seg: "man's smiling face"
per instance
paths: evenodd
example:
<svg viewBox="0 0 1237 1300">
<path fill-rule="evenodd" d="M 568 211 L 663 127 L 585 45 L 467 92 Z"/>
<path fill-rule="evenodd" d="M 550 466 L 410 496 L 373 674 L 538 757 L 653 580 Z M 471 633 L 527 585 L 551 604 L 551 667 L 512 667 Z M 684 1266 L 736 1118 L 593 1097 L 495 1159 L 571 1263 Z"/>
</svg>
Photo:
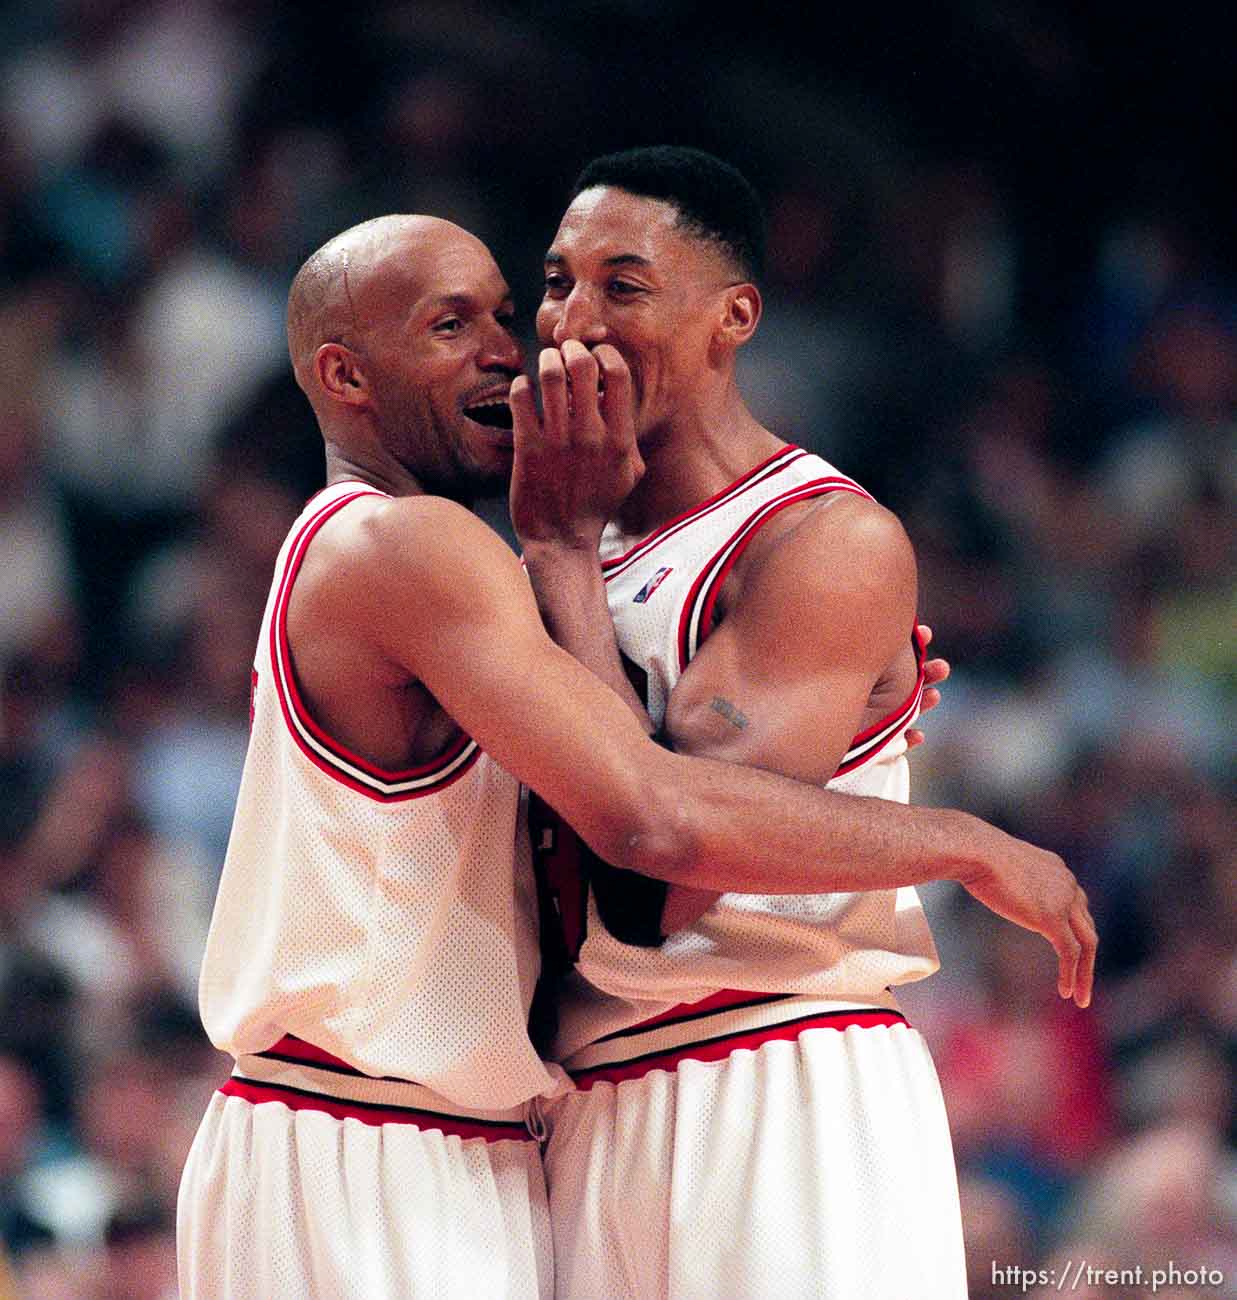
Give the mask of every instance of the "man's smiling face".
<svg viewBox="0 0 1237 1300">
<path fill-rule="evenodd" d="M 637 438 L 644 439 L 670 420 L 711 360 L 714 332 L 724 313 L 724 292 L 739 278 L 721 249 L 682 225 L 676 206 L 606 185 L 582 191 L 568 207 L 546 258 L 544 296 L 537 314 L 537 334 L 544 347 L 575 339 L 590 347 L 602 342 L 611 343 L 625 359 L 633 378 Z"/>
</svg>

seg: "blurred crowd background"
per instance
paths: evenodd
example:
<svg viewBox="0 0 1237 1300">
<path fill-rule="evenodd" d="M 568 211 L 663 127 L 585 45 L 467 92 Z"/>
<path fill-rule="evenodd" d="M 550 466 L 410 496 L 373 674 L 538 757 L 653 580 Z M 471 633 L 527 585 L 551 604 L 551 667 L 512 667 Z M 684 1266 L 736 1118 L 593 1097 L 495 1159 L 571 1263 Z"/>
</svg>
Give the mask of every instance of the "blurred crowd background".
<svg viewBox="0 0 1237 1300">
<path fill-rule="evenodd" d="M 966 807 L 1063 854 L 1088 890 L 1102 939 L 1094 1009 L 1081 1013 L 1056 998 L 1050 948 L 941 885 L 925 891 L 945 968 L 905 998 L 932 1045 L 952 1114 L 976 1299 L 1011 1294 L 996 1266 L 1207 1267 L 1237 1279 L 1237 1169 L 1232 1081 L 1237 1022 L 1237 892 L 1233 804 L 1234 506 L 1237 493 L 1237 116 L 1229 20 L 1181 6 L 976 0 L 737 13 L 683 0 L 295 4 L 285 0 L 0 0 L 0 1266 L 32 1300 L 164 1300 L 175 1295 L 173 1218 L 178 1172 L 207 1097 L 229 1068 L 200 1033 L 194 981 L 247 738 L 249 663 L 276 550 L 300 503 L 321 484 L 320 442 L 284 357 L 283 301 L 298 263 L 331 233 L 383 211 L 427 211 L 453 218 L 488 240 L 513 285 L 526 331 L 540 293 L 540 260 L 579 166 L 595 153 L 639 143 L 694 143 L 735 161 L 763 192 L 771 225 L 765 320 L 742 371 L 755 412 L 780 433 L 829 457 L 900 513 L 919 551 L 923 613 L 955 671 L 912 764 L 918 801 Z M 1158 1294 L 1216 1296 L 1225 1288 L 1184 1286 Z M 1144 1294 L 1107 1285 L 1072 1295 Z"/>
</svg>

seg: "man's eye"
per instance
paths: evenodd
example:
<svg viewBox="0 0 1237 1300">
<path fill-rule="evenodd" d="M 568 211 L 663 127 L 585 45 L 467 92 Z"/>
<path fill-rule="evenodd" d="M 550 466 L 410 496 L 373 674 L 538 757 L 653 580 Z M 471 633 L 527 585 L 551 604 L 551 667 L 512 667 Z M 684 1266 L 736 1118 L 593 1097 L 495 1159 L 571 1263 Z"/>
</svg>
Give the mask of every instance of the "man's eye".
<svg viewBox="0 0 1237 1300">
<path fill-rule="evenodd" d="M 559 274 L 547 274 L 544 281 L 546 296 L 555 297 L 565 296 L 570 289 L 570 284 L 566 277 Z"/>
<path fill-rule="evenodd" d="M 464 327 L 461 319 L 457 317 L 450 317 L 439 321 L 434 324 L 433 328 L 435 332 L 450 334 L 457 332 Z"/>
<path fill-rule="evenodd" d="M 624 280 L 616 280 L 611 280 L 608 287 L 611 292 L 620 295 L 628 295 L 636 293 L 640 291 L 640 286 Z"/>
</svg>

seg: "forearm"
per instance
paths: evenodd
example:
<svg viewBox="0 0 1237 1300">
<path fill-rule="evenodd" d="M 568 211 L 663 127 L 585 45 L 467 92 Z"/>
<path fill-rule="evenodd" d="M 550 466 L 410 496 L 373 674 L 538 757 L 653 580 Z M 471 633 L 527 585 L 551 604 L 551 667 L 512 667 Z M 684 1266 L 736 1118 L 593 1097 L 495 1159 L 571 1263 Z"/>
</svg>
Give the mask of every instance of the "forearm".
<svg viewBox="0 0 1237 1300">
<path fill-rule="evenodd" d="M 643 874 L 690 887 L 755 894 L 810 894 L 885 890 L 940 879 L 955 879 L 990 911 L 1048 939 L 1058 957 L 1058 992 L 1084 1006 L 1089 1004 L 1097 938 L 1085 895 L 1059 856 L 1017 839 L 963 812 L 919 808 L 869 797 L 847 795 L 791 781 L 766 772 L 703 760 L 676 758 L 661 751 L 662 761 L 648 764 L 652 783 L 643 790 L 644 798 L 623 836 L 611 839 L 605 856 Z"/>
<path fill-rule="evenodd" d="M 963 812 L 915 807 L 870 797 L 845 794 L 799 783 L 768 772 L 697 759 L 688 780 L 675 776 L 661 787 L 655 819 L 641 844 L 631 844 L 628 865 L 641 873 L 699 889 L 768 894 L 824 893 L 887 889 L 939 879 L 966 879 L 992 867 L 1020 844 L 994 827 Z"/>
<path fill-rule="evenodd" d="M 552 639 L 615 691 L 650 735 L 657 730 L 622 667 L 597 552 L 544 543 L 530 545 L 523 555 L 544 623 Z M 656 878 L 641 880 L 638 874 L 620 869 L 617 876 L 599 859 L 594 859 L 593 888 L 608 928 L 626 942 L 648 945 L 696 921 L 724 891 L 677 884 L 666 885 Z M 625 921 L 615 910 L 617 904 L 627 902 Z"/>
<path fill-rule="evenodd" d="M 638 719 L 649 735 L 655 730 L 645 708 L 624 671 L 606 597 L 605 584 L 596 552 L 547 543 L 530 543 L 524 553 L 524 561 L 545 627 L 552 639 L 614 691 Z"/>
</svg>

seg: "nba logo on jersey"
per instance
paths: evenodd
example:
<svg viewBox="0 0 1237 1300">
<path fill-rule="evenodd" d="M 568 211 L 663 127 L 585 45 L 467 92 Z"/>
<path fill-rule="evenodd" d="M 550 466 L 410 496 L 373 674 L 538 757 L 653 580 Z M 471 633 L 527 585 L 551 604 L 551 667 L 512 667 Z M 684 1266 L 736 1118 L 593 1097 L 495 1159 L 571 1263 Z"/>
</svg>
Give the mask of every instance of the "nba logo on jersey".
<svg viewBox="0 0 1237 1300">
<path fill-rule="evenodd" d="M 633 603 L 644 603 L 648 601 L 658 587 L 671 572 L 673 566 L 661 566 L 656 572 L 633 598 Z"/>
</svg>

